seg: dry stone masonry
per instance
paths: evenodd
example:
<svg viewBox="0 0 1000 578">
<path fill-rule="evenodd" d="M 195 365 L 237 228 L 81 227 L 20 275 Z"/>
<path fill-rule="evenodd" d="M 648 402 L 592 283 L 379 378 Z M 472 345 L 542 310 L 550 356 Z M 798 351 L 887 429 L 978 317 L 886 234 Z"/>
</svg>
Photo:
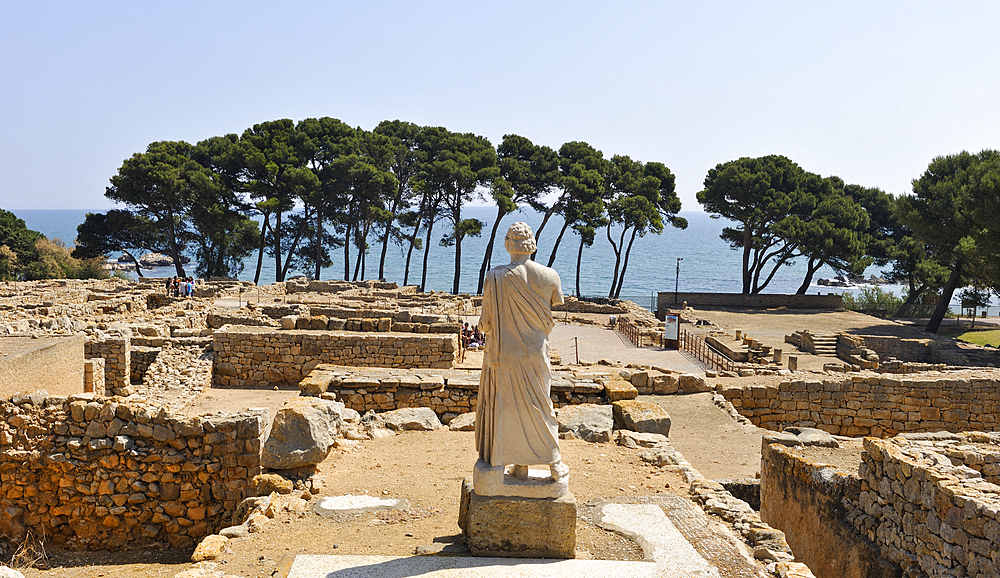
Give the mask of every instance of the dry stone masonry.
<svg viewBox="0 0 1000 578">
<path fill-rule="evenodd" d="M 778 432 L 788 426 L 814 427 L 836 434 L 850 436 L 890 436 L 902 432 L 991 430 L 997 428 L 1000 403 L 1000 370 L 924 373 L 917 377 L 903 377 L 867 374 L 851 374 L 841 379 L 828 379 L 814 381 L 794 380 L 784 381 L 777 386 L 727 387 L 720 391 L 737 411 L 759 427 Z"/>
<path fill-rule="evenodd" d="M 47 537 L 54 544 L 75 548 L 104 549 L 167 543 L 175 547 L 191 547 L 196 540 L 227 524 L 239 503 L 247 496 L 251 479 L 261 471 L 260 458 L 266 416 L 258 412 L 195 417 L 178 416 L 166 410 L 116 398 L 64 398 L 33 394 L 0 403 L 0 532 L 19 542 L 28 534 Z"/>
<path fill-rule="evenodd" d="M 322 363 L 376 367 L 423 368 L 448 368 L 453 366 L 458 346 L 457 336 L 452 334 L 418 335 L 386 334 L 372 334 L 301 330 L 277 330 L 259 327 L 237 327 L 229 326 L 215 332 L 213 339 L 214 362 L 213 385 L 236 387 L 265 387 L 280 383 L 298 384 L 307 373 Z"/>
<path fill-rule="evenodd" d="M 868 537 L 879 544 L 888 557 L 899 564 L 910 577 L 1000 576 L 1000 494 L 1000 433 L 969 433 L 942 439 L 898 438 L 891 440 L 865 438 L 863 459 L 859 472 L 862 483 L 859 501 L 864 512 L 876 521 L 867 528 Z"/>
</svg>

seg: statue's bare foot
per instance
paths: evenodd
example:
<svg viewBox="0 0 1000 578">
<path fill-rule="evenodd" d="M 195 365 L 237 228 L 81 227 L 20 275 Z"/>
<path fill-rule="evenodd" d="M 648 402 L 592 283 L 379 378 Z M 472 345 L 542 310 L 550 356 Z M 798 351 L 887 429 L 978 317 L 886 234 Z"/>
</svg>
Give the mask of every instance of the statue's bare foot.
<svg viewBox="0 0 1000 578">
<path fill-rule="evenodd" d="M 569 473 L 569 467 L 562 462 L 559 461 L 550 465 L 550 469 L 552 478 L 557 482 L 561 481 L 567 477 Z"/>
<path fill-rule="evenodd" d="M 529 474 L 528 465 L 512 465 L 510 471 L 511 475 L 519 479 L 524 480 L 528 478 Z"/>
</svg>

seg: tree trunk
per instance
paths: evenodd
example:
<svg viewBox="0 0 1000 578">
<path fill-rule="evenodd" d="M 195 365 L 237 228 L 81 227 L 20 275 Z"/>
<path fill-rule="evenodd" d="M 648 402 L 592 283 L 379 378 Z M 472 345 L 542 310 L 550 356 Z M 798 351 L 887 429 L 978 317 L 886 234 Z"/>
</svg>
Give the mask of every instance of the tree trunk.
<svg viewBox="0 0 1000 578">
<path fill-rule="evenodd" d="M 580 281 L 580 276 L 582 257 L 582 253 L 584 246 L 584 240 L 581 235 L 580 245 L 578 250 L 578 254 L 576 266 L 576 279 L 575 286 L 576 296 L 579 300 L 581 298 Z"/>
<path fill-rule="evenodd" d="M 403 192 L 403 185 L 400 181 L 397 191 L 390 208 L 390 217 L 385 226 L 385 231 L 382 240 L 382 245 L 379 266 L 379 280 L 385 280 L 384 269 L 384 265 L 387 253 L 387 249 L 393 226 L 398 208 L 402 198 Z"/>
<path fill-rule="evenodd" d="M 344 281 L 350 281 L 350 250 L 352 227 L 350 223 L 345 223 L 344 250 Z"/>
<path fill-rule="evenodd" d="M 455 295 L 459 295 L 460 283 L 461 259 L 461 237 L 456 234 L 455 245 L 455 268 L 452 293 Z"/>
<path fill-rule="evenodd" d="M 260 277 L 262 266 L 263 256 L 266 245 L 266 233 L 268 229 L 269 219 L 269 215 L 263 214 L 264 218 L 262 223 L 260 243 L 258 251 L 258 256 L 255 275 L 254 278 L 254 284 L 257 285 Z"/>
<path fill-rule="evenodd" d="M 142 273 L 139 261 L 130 252 L 126 250 L 122 250 L 123 254 L 125 254 L 132 262 L 135 268 L 138 277 L 144 277 Z"/>
<path fill-rule="evenodd" d="M 429 256 L 430 243 L 434 221 L 431 217 L 428 224 L 426 236 L 426 240 L 422 266 L 422 273 L 420 287 L 420 292 L 425 292 L 428 260 Z"/>
<path fill-rule="evenodd" d="M 920 288 L 915 288 L 912 279 L 909 283 L 910 290 L 908 292 L 907 297 L 903 304 L 898 308 L 894 315 L 896 317 L 904 317 L 909 315 L 916 304 L 927 289 L 927 284 L 921 284 Z"/>
<path fill-rule="evenodd" d="M 752 237 L 749 227 L 744 223 L 743 240 L 743 254 L 742 258 L 743 270 L 743 285 L 742 294 L 751 294 L 751 277 L 750 264 L 751 242 Z"/>
<path fill-rule="evenodd" d="M 619 299 L 624 280 L 625 274 L 627 267 L 630 253 L 636 234 L 637 229 L 633 228 L 629 243 L 625 251 L 624 261 L 619 275 L 617 287 L 614 294 L 614 299 Z"/>
<path fill-rule="evenodd" d="M 479 274 L 477 289 L 477 295 L 481 295 L 483 291 L 485 275 L 491 263 L 491 257 L 499 224 L 504 215 L 503 210 L 498 207 L 497 217 L 493 226 L 490 237 L 488 242 Z"/>
<path fill-rule="evenodd" d="M 275 268 L 276 282 L 284 281 L 282 265 L 281 236 L 281 212 L 279 211 L 275 213 L 276 218 L 273 238 L 273 245 L 275 256 L 275 260 L 276 264 Z"/>
<path fill-rule="evenodd" d="M 954 267 L 944 287 L 934 312 L 929 320 L 925 330 L 927 332 L 936 334 L 947 311 L 953 294 L 961 277 L 963 265 L 960 261 Z"/>
<path fill-rule="evenodd" d="M 564 224 L 557 238 L 552 250 L 547 266 L 551 267 L 555 260 L 558 247 L 565 232 L 568 227 L 568 221 L 564 223 Z"/>
<path fill-rule="evenodd" d="M 551 216 L 555 211 L 559 203 L 558 199 L 550 208 L 546 210 L 543 219 L 538 228 L 535 232 L 536 246 L 536 252 L 531 255 L 531 259 L 534 260 L 537 253 L 538 242 L 541 234 Z"/>
<path fill-rule="evenodd" d="M 183 265 L 180 258 L 180 251 L 177 242 L 173 216 L 172 215 L 168 217 L 170 219 L 170 223 L 168 227 L 168 250 L 174 262 L 175 270 L 178 276 L 182 278 L 186 277 Z"/>
<path fill-rule="evenodd" d="M 613 298 L 614 293 L 618 278 L 618 270 L 620 263 L 621 252 L 618 245 L 613 241 L 610 230 L 611 230 L 611 222 L 606 227 L 606 236 L 613 249 L 616 256 L 615 265 L 613 271 L 613 276 L 610 289 L 609 290 L 608 298 Z M 624 228 L 622 234 L 624 236 Z"/>
<path fill-rule="evenodd" d="M 412 251 L 413 253 L 417 233 L 417 229 L 414 229 L 414 234 L 410 238 L 409 248 L 408 248 L 405 262 L 404 273 L 403 286 L 406 286 L 408 283 L 408 279 L 411 261 Z"/>
<path fill-rule="evenodd" d="M 796 292 L 797 295 L 805 295 L 812 281 L 814 275 L 823 264 L 823 261 L 816 262 L 815 258 L 810 258 L 809 262 L 807 265 L 807 272 L 802 283 Z"/>
<path fill-rule="evenodd" d="M 459 194 L 455 200 L 456 209 L 453 214 L 453 235 L 455 243 L 455 261 L 454 270 L 453 289 L 452 294 L 459 295 L 461 264 L 461 246 L 463 235 L 459 235 L 458 229 L 462 220 L 461 209 L 461 195 Z"/>
<path fill-rule="evenodd" d="M 321 273 L 321 263 L 323 231 L 322 218 L 320 211 L 317 206 L 316 217 L 316 233 L 314 257 L 315 261 L 315 272 L 314 279 L 319 281 Z"/>
</svg>

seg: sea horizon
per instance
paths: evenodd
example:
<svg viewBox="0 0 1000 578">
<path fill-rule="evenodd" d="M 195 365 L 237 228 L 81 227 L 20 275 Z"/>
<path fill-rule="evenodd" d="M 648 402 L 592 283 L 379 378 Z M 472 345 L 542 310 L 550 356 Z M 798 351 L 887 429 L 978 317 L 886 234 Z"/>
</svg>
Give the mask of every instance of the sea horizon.
<svg viewBox="0 0 1000 578">
<path fill-rule="evenodd" d="M 678 213 L 690 223 L 688 229 L 680 230 L 668 225 L 660 236 L 652 233 L 635 239 L 620 298 L 632 300 L 645 307 L 652 307 L 657 292 L 672 292 L 676 284 L 680 292 L 740 293 L 742 289 L 741 272 L 741 252 L 731 248 L 718 236 L 730 220 L 713 218 L 703 211 L 691 210 Z M 603 227 L 591 247 L 584 248 L 581 264 L 580 292 L 582 297 L 608 297 L 615 257 Z M 476 218 L 485 222 L 482 236 L 465 238 L 462 248 L 461 293 L 475 293 L 489 233 L 496 218 L 496 206 L 478 205 L 464 208 L 463 218 Z M 25 221 L 28 228 L 73 246 L 77 228 L 87 213 L 105 211 L 77 209 L 8 210 Z M 426 290 L 450 292 L 453 286 L 454 268 L 454 248 L 439 246 L 437 241 L 447 229 L 446 223 L 436 223 L 429 260 Z M 576 260 L 580 238 L 568 229 L 558 249 L 553 267 L 560 275 L 563 292 L 574 296 L 576 292 Z M 536 233 L 543 214 L 524 208 L 501 219 L 490 266 L 506 263 L 509 257 L 503 247 L 502 237 L 510 223 L 526 221 Z M 794 294 L 805 276 L 804 258 L 781 268 L 762 294 Z M 403 284 L 406 247 L 390 244 L 386 261 L 385 280 Z M 551 249 L 562 225 L 562 218 L 553 215 L 539 236 L 538 262 L 547 263 Z M 817 284 L 818 280 L 833 278 L 839 274 L 825 265 L 814 277 L 807 294 L 858 292 L 860 287 L 834 287 Z M 372 235 L 366 260 L 366 279 L 377 279 L 381 243 Z M 344 278 L 343 251 L 338 249 L 331 253 L 334 266 L 322 269 L 320 279 L 339 280 Z M 419 284 L 423 251 L 413 250 L 408 284 Z M 274 283 L 274 258 L 265 254 L 259 284 Z M 246 259 L 238 279 L 252 282 L 256 268 L 257 251 Z M 161 277 L 175 274 L 173 266 L 143 270 L 144 277 Z M 862 277 L 883 276 L 882 267 L 869 267 Z M 904 289 L 902 285 L 886 284 L 882 289 L 900 295 Z M 357 254 L 353 246 L 351 252 L 352 275 Z M 312 273 L 304 271 L 290 271 L 288 277 Z M 184 267 L 187 274 L 194 274 L 193 262 Z M 620 229 L 612 228 L 612 235 L 616 240 Z"/>
</svg>

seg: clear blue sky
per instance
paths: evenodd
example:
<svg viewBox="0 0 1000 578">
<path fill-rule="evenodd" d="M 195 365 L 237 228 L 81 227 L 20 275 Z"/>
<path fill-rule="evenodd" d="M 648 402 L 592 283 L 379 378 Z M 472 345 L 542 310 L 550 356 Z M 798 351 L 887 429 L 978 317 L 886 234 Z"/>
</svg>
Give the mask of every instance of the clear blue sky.
<svg viewBox="0 0 1000 578">
<path fill-rule="evenodd" d="M 0 209 L 67 208 L 105 210 L 105 186 L 123 160 L 155 140 L 198 140 L 245 129 L 267 119 L 331 116 L 367 129 L 388 118 L 482 134 L 496 144 L 508 132 L 557 148 L 565 141 L 585 140 L 605 153 L 663 162 L 674 171 L 684 210 L 699 210 L 695 197 L 709 167 L 740 157 L 783 153 L 807 170 L 902 194 L 936 155 L 1000 147 L 1000 2 L 615 2 L 256 2 L 61 2 L 8 0 L 0 4 Z"/>
</svg>

